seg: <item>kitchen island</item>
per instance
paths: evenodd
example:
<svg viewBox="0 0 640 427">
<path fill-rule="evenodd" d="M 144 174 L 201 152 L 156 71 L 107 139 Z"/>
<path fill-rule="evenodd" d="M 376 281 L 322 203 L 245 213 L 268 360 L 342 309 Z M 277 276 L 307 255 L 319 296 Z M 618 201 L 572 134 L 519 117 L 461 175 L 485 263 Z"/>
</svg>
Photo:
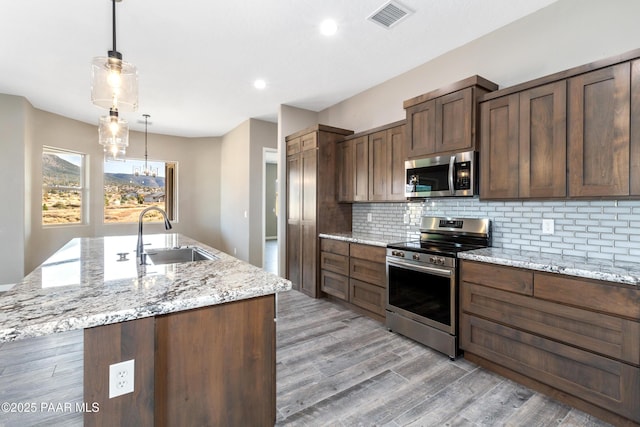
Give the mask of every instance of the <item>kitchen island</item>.
<svg viewBox="0 0 640 427">
<path fill-rule="evenodd" d="M 163 265 L 138 265 L 135 254 L 136 236 L 73 239 L 11 290 L 0 296 L 0 343 L 84 328 L 84 404 L 99 411 L 85 411 L 85 425 L 186 425 L 190 424 L 273 425 L 275 418 L 275 294 L 292 288 L 289 282 L 178 233 L 145 236 L 145 249 L 196 246 L 213 255 L 216 259 Z M 134 359 L 134 392 L 109 399 L 109 365 Z"/>
</svg>

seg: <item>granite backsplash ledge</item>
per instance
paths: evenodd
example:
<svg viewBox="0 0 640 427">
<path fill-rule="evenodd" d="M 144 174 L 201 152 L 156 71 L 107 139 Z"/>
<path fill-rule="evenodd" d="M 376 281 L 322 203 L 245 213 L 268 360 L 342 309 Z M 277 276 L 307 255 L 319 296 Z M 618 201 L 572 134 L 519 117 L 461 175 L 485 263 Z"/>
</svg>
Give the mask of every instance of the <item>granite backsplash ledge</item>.
<svg viewBox="0 0 640 427">
<path fill-rule="evenodd" d="M 558 255 L 616 262 L 637 262 L 640 258 L 640 201 L 634 200 L 619 201 L 615 200 L 581 201 L 568 200 L 554 201 L 482 201 L 477 198 L 444 198 L 398 203 L 353 203 L 352 232 L 358 234 L 404 236 L 407 240 L 418 239 L 421 216 L 468 217 L 486 217 L 492 220 L 493 247 L 507 249 Z M 542 234 L 542 219 L 552 219 L 554 223 L 554 234 Z M 366 220 L 370 213 L 372 221 Z"/>
</svg>

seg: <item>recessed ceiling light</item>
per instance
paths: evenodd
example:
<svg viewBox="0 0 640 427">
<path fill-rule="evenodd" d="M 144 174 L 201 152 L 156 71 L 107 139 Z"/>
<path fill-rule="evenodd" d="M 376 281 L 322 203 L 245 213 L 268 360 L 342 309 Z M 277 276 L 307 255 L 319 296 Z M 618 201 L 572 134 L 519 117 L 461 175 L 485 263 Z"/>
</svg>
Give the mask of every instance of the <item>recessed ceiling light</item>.
<svg viewBox="0 0 640 427">
<path fill-rule="evenodd" d="M 258 79 L 254 81 L 254 87 L 257 89 L 261 90 L 266 88 L 266 81 L 262 79 Z"/>
<path fill-rule="evenodd" d="M 320 30 L 322 34 L 326 36 L 330 36 L 334 35 L 337 31 L 338 26 L 337 25 L 336 21 L 332 19 L 325 19 L 320 25 Z"/>
</svg>

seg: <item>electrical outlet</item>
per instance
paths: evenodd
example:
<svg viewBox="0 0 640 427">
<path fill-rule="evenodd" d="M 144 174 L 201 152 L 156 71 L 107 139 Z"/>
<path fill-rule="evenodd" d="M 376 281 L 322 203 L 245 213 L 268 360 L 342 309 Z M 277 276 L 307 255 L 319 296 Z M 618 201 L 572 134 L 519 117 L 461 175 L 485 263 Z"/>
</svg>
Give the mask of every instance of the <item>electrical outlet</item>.
<svg viewBox="0 0 640 427">
<path fill-rule="evenodd" d="M 367 213 L 367 222 L 372 222 L 372 213 Z"/>
<path fill-rule="evenodd" d="M 404 224 L 410 224 L 410 215 L 408 214 L 404 214 L 404 216 L 403 220 Z"/>
<path fill-rule="evenodd" d="M 543 219 L 542 222 L 542 234 L 554 234 L 554 220 L 552 219 Z"/>
<path fill-rule="evenodd" d="M 109 398 L 112 398 L 134 392 L 134 378 L 135 366 L 134 359 L 110 365 L 109 368 Z"/>
</svg>

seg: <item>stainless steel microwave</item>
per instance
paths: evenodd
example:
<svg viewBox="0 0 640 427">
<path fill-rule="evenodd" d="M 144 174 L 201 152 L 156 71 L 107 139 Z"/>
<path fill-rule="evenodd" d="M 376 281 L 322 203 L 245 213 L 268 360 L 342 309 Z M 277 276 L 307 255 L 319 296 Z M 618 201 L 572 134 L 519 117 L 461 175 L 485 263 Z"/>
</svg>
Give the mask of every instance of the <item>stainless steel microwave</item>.
<svg viewBox="0 0 640 427">
<path fill-rule="evenodd" d="M 473 151 L 438 156 L 405 161 L 405 197 L 410 198 L 459 197 L 467 197 L 477 195 L 477 153 Z"/>
</svg>

